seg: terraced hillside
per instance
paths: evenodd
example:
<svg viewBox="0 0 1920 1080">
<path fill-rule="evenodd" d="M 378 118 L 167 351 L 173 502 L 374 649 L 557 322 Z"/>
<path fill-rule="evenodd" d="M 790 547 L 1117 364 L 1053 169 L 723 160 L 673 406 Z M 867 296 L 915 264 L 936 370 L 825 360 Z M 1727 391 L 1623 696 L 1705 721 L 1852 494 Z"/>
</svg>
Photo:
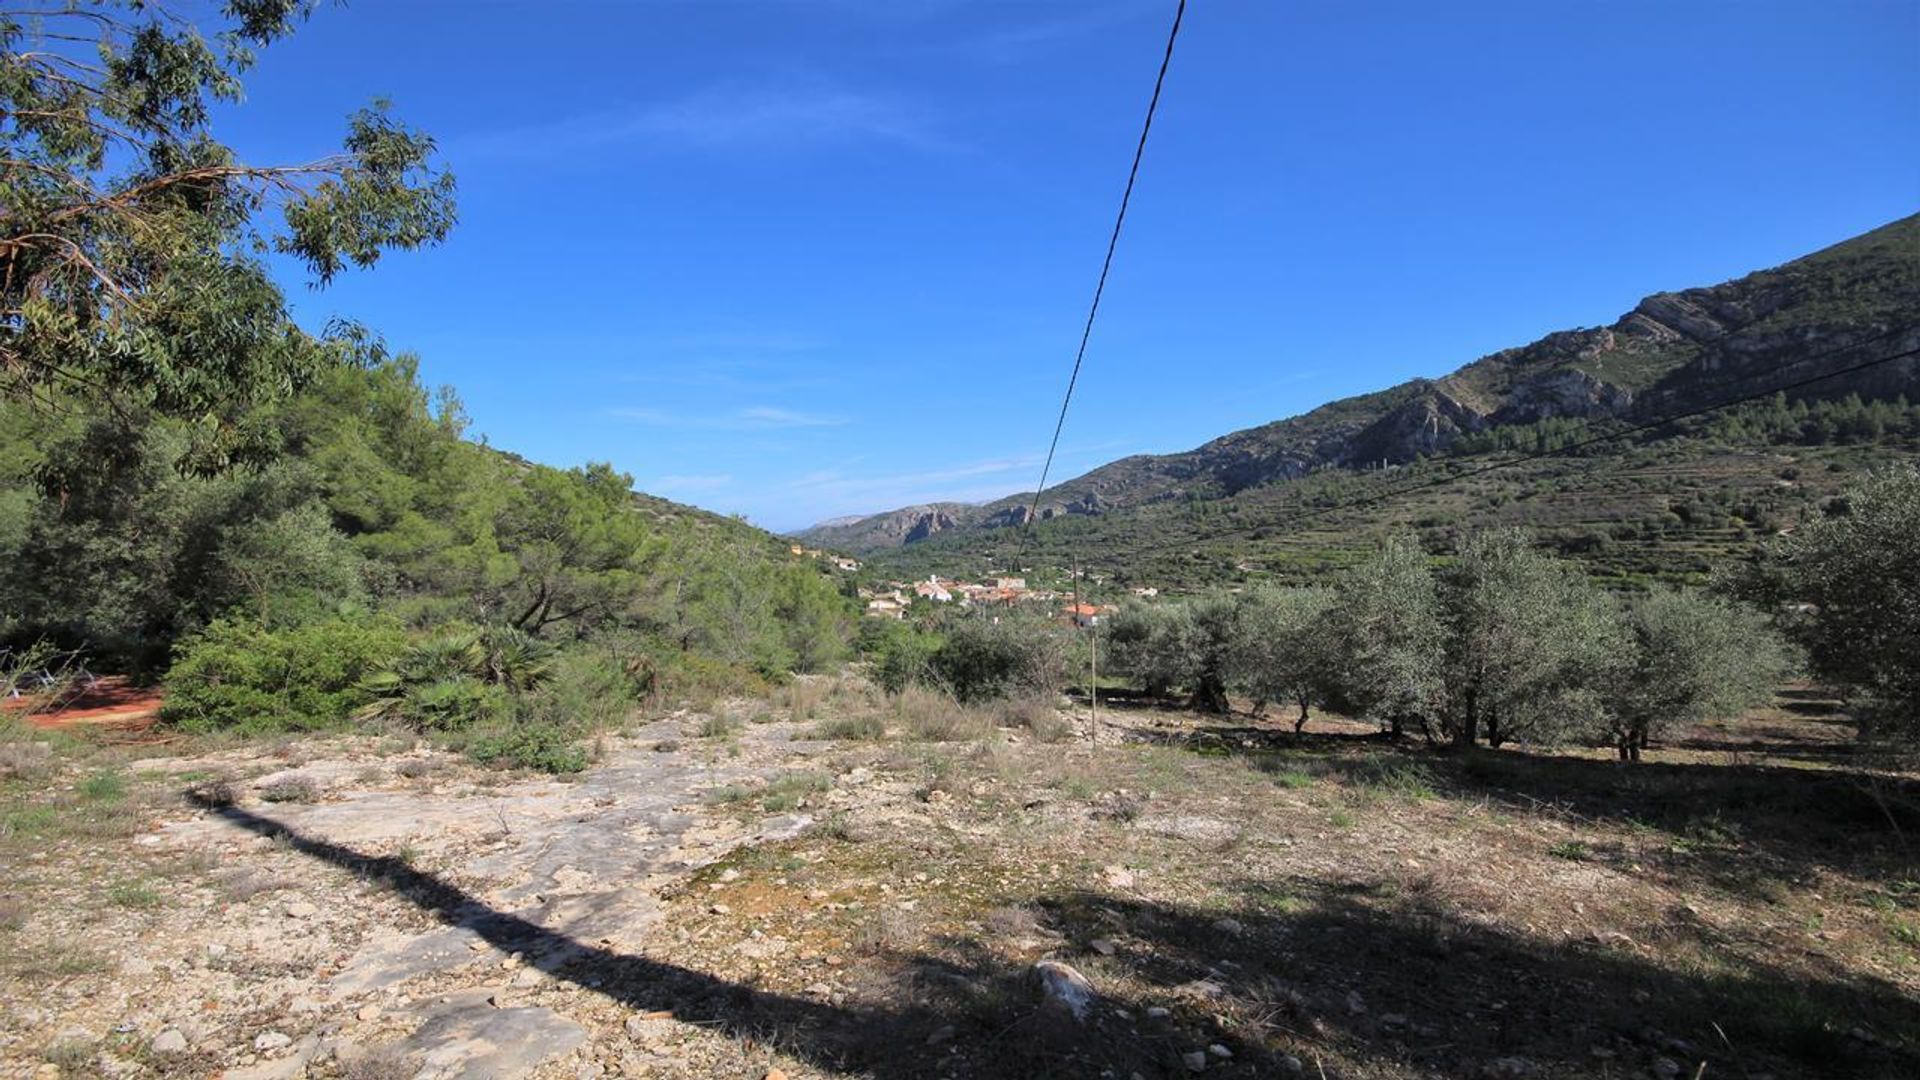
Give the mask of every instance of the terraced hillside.
<svg viewBox="0 0 1920 1080">
<path fill-rule="evenodd" d="M 1875 459 L 1914 451 L 1911 397 L 1920 398 L 1920 361 L 1911 358 L 1805 385 L 1745 426 L 1715 422 L 1649 432 L 1649 440 L 1605 444 L 1580 462 L 1535 464 L 1429 495 L 1393 498 L 1390 510 L 1296 522 L 1299 511 L 1378 495 L 1525 451 L 1555 449 L 1571 441 L 1838 371 L 1863 361 L 1920 346 L 1920 216 L 1913 216 L 1793 262 L 1717 286 L 1649 296 L 1609 327 L 1565 331 L 1479 359 L 1451 374 L 1331 403 L 1303 415 L 1225 436 L 1184 454 L 1126 458 L 1046 491 L 1030 543 L 1051 566 L 1073 548 L 1122 575 L 1215 580 L 1240 564 L 1282 571 L 1331 559 L 1383 527 L 1518 521 L 1565 537 L 1571 550 L 1600 558 L 1601 571 L 1623 575 L 1691 573 L 1699 557 L 1722 554 L 1768 528 L 1782 527 L 1834 489 L 1832 478 Z M 1025 526 L 1031 493 L 980 506 L 922 506 L 809 530 L 809 541 L 877 555 L 888 568 L 952 568 L 1009 557 L 1010 526 Z M 1780 421 L 1782 412 L 1811 406 L 1826 414 Z M 1722 508 L 1703 515 L 1687 509 L 1704 498 Z M 1856 420 L 1869 402 L 1879 419 Z"/>
</svg>

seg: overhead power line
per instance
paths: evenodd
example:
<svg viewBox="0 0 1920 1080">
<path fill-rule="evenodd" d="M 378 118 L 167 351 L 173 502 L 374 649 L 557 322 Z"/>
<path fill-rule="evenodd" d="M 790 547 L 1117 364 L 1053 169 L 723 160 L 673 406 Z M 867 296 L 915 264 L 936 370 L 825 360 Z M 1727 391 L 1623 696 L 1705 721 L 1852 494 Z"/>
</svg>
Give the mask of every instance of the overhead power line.
<svg viewBox="0 0 1920 1080">
<path fill-rule="evenodd" d="M 1035 495 L 1022 529 L 1021 555 L 1024 555 L 1026 537 L 1038 512 L 1039 506 L 1094 326 L 1140 168 L 1144 152 L 1183 20 L 1187 0 L 1179 0 L 1135 150 L 1123 193 L 1092 299 Z"/>
</svg>

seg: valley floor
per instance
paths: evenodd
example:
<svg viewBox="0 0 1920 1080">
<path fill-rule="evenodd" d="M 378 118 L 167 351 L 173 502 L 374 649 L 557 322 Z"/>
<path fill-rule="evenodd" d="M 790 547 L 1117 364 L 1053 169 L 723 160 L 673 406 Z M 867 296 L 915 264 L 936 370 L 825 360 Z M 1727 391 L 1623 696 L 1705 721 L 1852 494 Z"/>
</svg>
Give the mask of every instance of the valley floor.
<svg viewBox="0 0 1920 1080">
<path fill-rule="evenodd" d="M 1807 694 L 1624 767 L 1592 753 L 1436 753 L 1342 721 L 1202 717 L 1128 702 L 1040 741 L 1030 729 L 977 731 L 960 740 L 818 738 L 821 721 L 886 707 L 836 682 L 801 704 L 735 703 L 736 724 L 681 711 L 603 740 L 595 767 L 573 781 L 504 773 L 387 740 L 333 737 L 195 750 L 68 744 L 42 763 L 29 742 L 0 745 L 16 775 L 0 796 L 0 1076 L 453 1077 L 1267 1077 L 1908 1077 L 1920 1074 L 1920 868 L 1837 726 Z M 1098 995 L 1082 1021 L 1047 1006 L 1032 970 L 1047 958 L 1072 966 Z"/>
</svg>

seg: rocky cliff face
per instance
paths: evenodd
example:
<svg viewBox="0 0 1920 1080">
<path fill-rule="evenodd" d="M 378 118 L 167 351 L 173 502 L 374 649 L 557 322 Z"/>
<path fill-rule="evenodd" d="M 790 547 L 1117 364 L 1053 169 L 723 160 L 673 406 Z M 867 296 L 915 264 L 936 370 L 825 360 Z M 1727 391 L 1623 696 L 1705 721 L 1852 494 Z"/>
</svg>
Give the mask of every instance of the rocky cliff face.
<svg viewBox="0 0 1920 1080">
<path fill-rule="evenodd" d="M 1041 520 L 1068 514 L 1100 515 L 1170 498 L 1225 496 L 1252 486 L 1291 480 L 1318 469 L 1405 462 L 1446 451 L 1459 437 L 1499 425 L 1532 423 L 1552 417 L 1640 419 L 1712 403 L 1866 360 L 1871 352 L 1843 352 L 1816 363 L 1828 351 L 1869 342 L 1888 352 L 1920 342 L 1920 214 L 1792 262 L 1716 286 L 1648 296 L 1609 326 L 1567 330 L 1481 358 L 1438 380 L 1417 380 L 1380 392 L 1337 401 L 1296 417 L 1227 435 L 1185 453 L 1122 459 L 1050 489 L 1039 502 Z M 817 526 L 802 535 L 815 542 L 859 551 L 896 545 L 957 529 L 1005 528 L 1026 523 L 1030 494 L 980 506 L 915 507 L 844 524 Z M 1920 366 L 1908 362 L 1823 383 L 1804 392 L 1812 396 L 1920 391 Z"/>
</svg>

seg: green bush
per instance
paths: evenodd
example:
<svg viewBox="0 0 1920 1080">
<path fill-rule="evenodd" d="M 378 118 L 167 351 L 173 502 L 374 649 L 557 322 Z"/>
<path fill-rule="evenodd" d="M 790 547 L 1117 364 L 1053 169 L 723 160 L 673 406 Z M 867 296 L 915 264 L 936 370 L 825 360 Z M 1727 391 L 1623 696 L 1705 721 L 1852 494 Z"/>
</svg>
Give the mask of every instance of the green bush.
<svg viewBox="0 0 1920 1080">
<path fill-rule="evenodd" d="M 872 662 L 874 682 L 890 693 L 898 693 L 907 686 L 927 679 L 932 658 L 944 643 L 940 636 L 896 621 L 868 619 L 861 622 L 860 651 Z"/>
<path fill-rule="evenodd" d="M 319 729 L 340 725 L 371 696 L 359 683 L 373 670 L 392 662 L 406 647 L 405 633 L 396 622 L 373 617 L 339 617 L 296 627 L 270 630 L 250 622 L 218 620 L 180 644 L 165 678 L 166 702 L 163 714 L 165 721 L 195 731 L 231 730 L 245 733 Z"/>
<path fill-rule="evenodd" d="M 475 628 L 454 624 L 407 647 L 391 666 L 369 675 L 360 685 L 373 699 L 355 715 L 360 720 L 397 723 L 422 731 L 454 731 L 488 720 L 511 720 L 516 710 L 515 695 L 527 695 L 545 684 L 554 667 L 555 648 L 511 627 Z"/>
<path fill-rule="evenodd" d="M 996 621 L 977 616 L 959 621 L 928 661 L 931 678 L 964 704 L 1018 695 L 1057 695 L 1066 682 L 1066 644 L 1060 629 L 1044 621 L 1006 617 Z"/>
<path fill-rule="evenodd" d="M 590 646 L 563 649 L 552 659 L 546 676 L 536 691 L 521 696 L 520 711 L 523 717 L 546 721 L 586 732 L 618 728 L 626 722 L 639 702 L 643 688 L 642 677 L 608 651 Z"/>
<path fill-rule="evenodd" d="M 728 697 L 761 697 L 771 692 L 771 685 L 763 675 L 755 670 L 698 653 L 671 651 L 655 655 L 651 675 L 655 694 L 671 699 L 699 702 Z"/>
<path fill-rule="evenodd" d="M 589 762 L 589 756 L 573 729 L 550 721 L 521 719 L 489 722 L 464 734 L 456 744 L 465 754 L 482 763 L 507 765 L 558 774 L 576 773 L 584 770 Z"/>
</svg>

